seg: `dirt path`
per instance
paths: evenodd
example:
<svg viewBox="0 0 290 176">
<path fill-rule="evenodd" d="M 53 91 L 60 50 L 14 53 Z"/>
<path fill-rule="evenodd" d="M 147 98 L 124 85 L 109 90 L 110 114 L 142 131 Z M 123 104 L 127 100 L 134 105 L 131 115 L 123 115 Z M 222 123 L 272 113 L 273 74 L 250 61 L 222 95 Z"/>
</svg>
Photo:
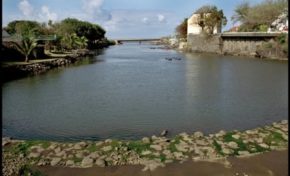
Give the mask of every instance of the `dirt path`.
<svg viewBox="0 0 290 176">
<path fill-rule="evenodd" d="M 148 171 L 144 172 L 142 170 L 143 166 L 112 166 L 103 168 L 99 167 L 95 167 L 83 169 L 79 168 L 51 167 L 52 166 L 39 167 L 38 169 L 49 176 L 116 176 L 213 176 L 280 176 L 288 176 L 288 150 L 283 151 L 274 151 L 254 156 L 247 158 L 228 158 L 228 161 L 233 165 L 229 168 L 224 167 L 224 165 L 219 163 L 205 162 L 198 162 L 188 161 L 182 164 L 178 163 L 174 163 L 170 164 L 163 168 L 158 168 L 152 172 Z"/>
</svg>

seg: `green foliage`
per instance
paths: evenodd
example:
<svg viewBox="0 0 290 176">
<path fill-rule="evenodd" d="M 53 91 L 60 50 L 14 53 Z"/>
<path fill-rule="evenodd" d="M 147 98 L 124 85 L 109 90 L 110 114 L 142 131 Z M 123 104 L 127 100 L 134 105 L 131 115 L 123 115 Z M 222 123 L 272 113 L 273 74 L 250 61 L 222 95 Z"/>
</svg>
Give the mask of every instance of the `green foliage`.
<svg viewBox="0 0 290 176">
<path fill-rule="evenodd" d="M 277 18 L 285 9 L 288 5 L 288 0 L 266 0 L 254 6 L 249 6 L 249 3 L 245 2 L 241 4 L 236 7 L 234 15 L 231 18 L 233 22 L 241 22 L 242 24 L 240 27 L 239 31 L 242 32 L 248 32 L 265 31 L 266 26 L 269 27 L 273 21 L 277 19 Z"/>
<path fill-rule="evenodd" d="M 13 43 L 14 47 L 22 54 L 25 56 L 25 62 L 28 62 L 28 57 L 33 50 L 37 45 L 37 42 L 34 34 L 34 30 L 31 30 L 26 33 L 22 33 L 20 41 L 14 42 Z"/>
<path fill-rule="evenodd" d="M 175 29 L 177 34 L 179 38 L 187 38 L 187 22 L 188 18 L 185 18 L 181 24 L 176 27 L 176 29 Z"/>
<path fill-rule="evenodd" d="M 141 141 L 130 141 L 128 145 L 127 146 L 129 150 L 133 150 L 137 152 L 139 155 L 142 151 L 149 150 L 150 150 L 150 143 L 148 144 L 146 144 Z"/>
<path fill-rule="evenodd" d="M 272 133 L 264 139 L 264 142 L 269 145 L 273 144 L 271 143 L 274 142 L 276 143 L 274 144 L 279 144 L 287 142 L 282 136 L 280 133 L 276 132 L 272 131 L 274 132 L 270 132 Z"/>
<path fill-rule="evenodd" d="M 259 32 L 267 32 L 268 28 L 268 25 L 262 24 L 260 25 L 259 26 Z"/>
<path fill-rule="evenodd" d="M 227 24 L 227 20 L 223 13 L 223 10 L 217 10 L 219 9 L 215 6 L 205 5 L 198 9 L 195 13 L 196 13 L 200 14 L 200 18 L 198 19 L 198 23 L 201 27 L 203 31 L 205 30 L 208 34 L 212 34 L 214 31 L 215 27 L 221 28 L 221 27 L 226 25 Z"/>
<path fill-rule="evenodd" d="M 44 176 L 46 175 L 42 173 L 38 170 L 34 169 L 30 166 L 29 165 L 25 165 L 21 167 L 19 171 L 19 175 L 22 176 Z"/>
<path fill-rule="evenodd" d="M 59 24 L 55 24 L 55 29 L 57 34 L 62 36 L 68 34 L 76 33 L 78 37 L 79 36 L 83 36 L 86 37 L 89 41 L 96 40 L 104 38 L 105 34 L 106 33 L 104 29 L 98 25 L 72 18 L 67 18 L 58 23 Z"/>
<path fill-rule="evenodd" d="M 223 151 L 222 153 L 222 148 L 220 144 L 219 145 L 215 139 L 213 142 L 213 144 L 214 146 L 217 151 L 220 155 L 224 156 Z"/>
<path fill-rule="evenodd" d="M 172 152 L 177 152 L 178 151 L 175 145 L 175 144 L 179 144 L 181 139 L 182 139 L 182 137 L 178 135 L 170 142 L 170 143 L 168 147 L 168 149 Z"/>
<path fill-rule="evenodd" d="M 231 19 L 234 23 L 237 22 L 245 22 L 250 6 L 248 2 L 243 2 L 243 3 L 238 5 L 235 9 L 234 11 L 234 15 L 231 18 Z"/>
<path fill-rule="evenodd" d="M 33 31 L 34 35 L 38 35 L 41 34 L 41 26 L 38 22 L 34 21 L 20 20 L 17 20 L 10 22 L 5 29 L 11 35 L 19 35 L 21 36 L 31 34 L 31 31 Z"/>
<path fill-rule="evenodd" d="M 279 44 L 283 44 L 286 43 L 287 38 L 287 34 L 281 33 L 283 34 L 280 34 L 277 38 L 277 39 L 279 43 Z"/>
</svg>

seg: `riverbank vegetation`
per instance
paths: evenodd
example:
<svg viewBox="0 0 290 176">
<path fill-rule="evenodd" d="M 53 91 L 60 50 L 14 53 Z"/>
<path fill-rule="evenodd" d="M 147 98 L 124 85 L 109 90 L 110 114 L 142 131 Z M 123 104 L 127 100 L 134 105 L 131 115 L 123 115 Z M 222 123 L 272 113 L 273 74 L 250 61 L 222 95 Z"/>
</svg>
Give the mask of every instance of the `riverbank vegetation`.
<svg viewBox="0 0 290 176">
<path fill-rule="evenodd" d="M 2 43 L 3 56 L 1 60 L 11 61 L 10 59 L 19 61 L 22 53 L 22 55 L 25 56 L 25 61 L 28 61 L 29 58 L 40 58 L 47 57 L 45 50 L 51 53 L 52 52 L 55 54 L 61 54 L 74 53 L 80 50 L 90 50 L 102 48 L 106 47 L 113 44 L 113 42 L 108 40 L 105 36 L 106 31 L 99 25 L 84 21 L 72 18 L 68 18 L 58 22 L 53 23 L 51 20 L 47 23 L 39 23 L 35 21 L 18 20 L 10 22 L 5 29 L 10 36 L 9 41 Z"/>
</svg>

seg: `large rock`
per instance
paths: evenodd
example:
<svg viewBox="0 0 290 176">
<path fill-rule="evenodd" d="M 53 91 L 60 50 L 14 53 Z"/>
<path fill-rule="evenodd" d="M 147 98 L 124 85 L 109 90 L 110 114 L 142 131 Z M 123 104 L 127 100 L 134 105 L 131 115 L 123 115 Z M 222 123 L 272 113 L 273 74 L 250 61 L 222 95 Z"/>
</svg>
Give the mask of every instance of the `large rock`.
<svg viewBox="0 0 290 176">
<path fill-rule="evenodd" d="M 61 158 L 53 158 L 50 163 L 51 166 L 54 166 L 58 164 L 61 160 Z"/>
<path fill-rule="evenodd" d="M 105 161 L 102 159 L 97 159 L 95 163 L 97 166 L 101 167 L 105 167 Z"/>
<path fill-rule="evenodd" d="M 91 153 L 87 156 L 93 159 L 95 159 L 99 157 L 99 156 L 98 152 L 95 152 Z"/>
<path fill-rule="evenodd" d="M 202 140 L 196 140 L 196 144 L 203 146 L 207 145 L 208 143 L 206 141 Z"/>
<path fill-rule="evenodd" d="M 176 149 L 179 151 L 183 152 L 187 152 L 189 147 L 188 145 L 183 143 L 178 143 L 180 144 L 175 144 Z"/>
<path fill-rule="evenodd" d="M 112 139 L 107 139 L 106 138 L 105 143 L 111 143 L 112 141 Z"/>
<path fill-rule="evenodd" d="M 174 157 L 179 160 L 183 158 L 184 156 L 182 152 L 173 152 Z"/>
<path fill-rule="evenodd" d="M 143 139 L 142 137 L 142 142 L 146 144 L 149 143 L 150 143 L 150 139 L 148 137 L 144 137 Z"/>
<path fill-rule="evenodd" d="M 269 148 L 269 146 L 267 144 L 263 143 L 258 145 L 264 148 Z"/>
<path fill-rule="evenodd" d="M 227 155 L 232 154 L 234 152 L 232 150 L 227 148 L 223 148 L 222 150 L 222 154 L 223 153 Z"/>
<path fill-rule="evenodd" d="M 239 134 L 235 134 L 231 136 L 235 139 L 240 139 L 240 135 Z"/>
<path fill-rule="evenodd" d="M 237 143 L 232 141 L 228 143 L 228 146 L 233 149 L 235 149 L 239 148 Z"/>
<path fill-rule="evenodd" d="M 141 155 L 148 155 L 152 153 L 151 151 L 147 150 L 146 151 L 142 151 Z"/>
<path fill-rule="evenodd" d="M 112 146 L 106 146 L 101 149 L 105 152 L 111 151 L 112 150 Z"/>
<path fill-rule="evenodd" d="M 67 160 L 66 162 L 66 166 L 73 166 L 74 165 L 74 161 L 72 160 Z"/>
<path fill-rule="evenodd" d="M 150 149 L 151 148 L 157 151 L 161 151 L 162 149 L 163 148 L 159 145 L 150 145 Z"/>
<path fill-rule="evenodd" d="M 199 131 L 195 132 L 194 132 L 193 136 L 196 138 L 198 138 L 203 137 L 203 133 Z"/>
<path fill-rule="evenodd" d="M 38 158 L 40 155 L 40 153 L 36 152 L 31 152 L 28 156 L 28 158 Z"/>
<path fill-rule="evenodd" d="M 93 165 L 93 159 L 89 158 L 90 157 L 86 157 L 82 160 L 81 165 L 81 167 L 85 168 L 89 167 L 92 167 Z"/>
</svg>

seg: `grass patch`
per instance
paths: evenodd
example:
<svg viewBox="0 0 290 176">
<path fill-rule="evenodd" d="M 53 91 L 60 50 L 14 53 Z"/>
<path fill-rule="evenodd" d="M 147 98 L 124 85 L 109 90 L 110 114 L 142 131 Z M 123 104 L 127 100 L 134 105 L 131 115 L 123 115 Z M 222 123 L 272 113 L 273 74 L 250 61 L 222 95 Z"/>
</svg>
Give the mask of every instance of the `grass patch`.
<svg viewBox="0 0 290 176">
<path fill-rule="evenodd" d="M 219 145 L 215 139 L 213 142 L 213 144 L 216 150 L 220 155 L 224 156 L 224 153 L 222 152 L 222 148 L 220 144 Z"/>
<path fill-rule="evenodd" d="M 169 150 L 173 153 L 173 152 L 177 152 L 178 151 L 175 145 L 175 144 L 179 144 L 180 142 L 181 139 L 182 141 L 182 137 L 180 136 L 175 136 L 175 139 L 174 137 L 172 141 L 171 139 L 171 142 L 168 147 Z"/>
<path fill-rule="evenodd" d="M 269 135 L 263 139 L 266 144 L 268 145 L 272 145 L 272 142 L 276 142 L 274 143 L 277 144 L 277 145 L 285 143 L 287 141 L 283 138 L 282 134 L 278 133 L 279 132 L 272 131 L 270 135 Z"/>
<path fill-rule="evenodd" d="M 165 162 L 166 158 L 167 157 L 163 154 L 161 154 L 160 157 L 161 162 Z"/>
<path fill-rule="evenodd" d="M 231 136 L 235 134 L 235 132 L 229 132 L 227 133 L 223 136 L 223 141 L 225 142 L 229 142 L 237 140 Z"/>
<path fill-rule="evenodd" d="M 79 163 L 83 160 L 81 158 L 73 157 L 72 159 L 75 163 Z"/>
<path fill-rule="evenodd" d="M 91 145 L 87 147 L 87 149 L 89 152 L 93 152 L 97 151 L 98 148 L 95 144 L 91 144 Z"/>
<path fill-rule="evenodd" d="M 150 150 L 150 144 L 145 144 L 141 141 L 130 141 L 128 145 L 127 146 L 129 150 L 131 150 L 135 151 L 139 154 L 141 154 L 141 152 L 146 150 Z"/>
</svg>

